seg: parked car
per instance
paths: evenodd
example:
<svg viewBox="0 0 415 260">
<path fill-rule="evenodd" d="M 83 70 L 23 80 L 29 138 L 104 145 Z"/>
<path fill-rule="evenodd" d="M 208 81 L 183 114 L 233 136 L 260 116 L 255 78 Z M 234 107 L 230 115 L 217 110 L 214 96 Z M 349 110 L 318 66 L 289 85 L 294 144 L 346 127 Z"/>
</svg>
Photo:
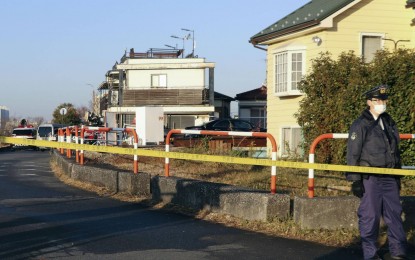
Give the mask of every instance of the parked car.
<svg viewBox="0 0 415 260">
<path fill-rule="evenodd" d="M 198 126 L 193 126 L 187 127 L 184 129 L 189 130 L 202 130 L 225 131 L 234 131 L 253 132 L 251 131 L 260 132 L 266 132 L 266 129 L 259 127 L 248 121 L 237 119 L 216 119 L 203 124 Z"/>
<path fill-rule="evenodd" d="M 37 131 L 35 128 L 29 127 L 17 127 L 19 128 L 14 128 L 12 133 L 12 137 L 18 138 L 31 139 L 35 140 L 36 138 Z M 37 147 L 35 146 L 30 146 L 19 144 L 14 144 L 12 147 L 13 150 L 18 149 L 24 149 L 28 148 L 33 149 L 37 149 Z"/>
</svg>

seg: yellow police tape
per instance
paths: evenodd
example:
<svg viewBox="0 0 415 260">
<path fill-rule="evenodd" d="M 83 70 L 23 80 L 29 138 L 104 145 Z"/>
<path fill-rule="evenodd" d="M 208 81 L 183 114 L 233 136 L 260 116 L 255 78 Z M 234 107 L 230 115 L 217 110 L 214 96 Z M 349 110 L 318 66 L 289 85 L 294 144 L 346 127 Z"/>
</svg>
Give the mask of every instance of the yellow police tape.
<svg viewBox="0 0 415 260">
<path fill-rule="evenodd" d="M 142 149 L 124 148 L 120 147 L 91 145 L 48 141 L 8 137 L 0 136 L 0 143 L 18 144 L 22 145 L 55 148 L 74 149 L 81 150 L 129 155 L 133 155 L 153 157 L 179 159 L 197 161 L 215 162 L 237 164 L 268 166 L 274 166 L 286 168 L 313 169 L 317 170 L 332 171 L 351 172 L 366 173 L 381 174 L 402 175 L 415 176 L 415 170 L 410 170 L 383 168 L 365 167 L 357 166 L 337 165 L 299 162 L 281 161 L 273 161 L 270 159 L 240 158 L 236 157 L 211 155 L 170 152 Z"/>
</svg>

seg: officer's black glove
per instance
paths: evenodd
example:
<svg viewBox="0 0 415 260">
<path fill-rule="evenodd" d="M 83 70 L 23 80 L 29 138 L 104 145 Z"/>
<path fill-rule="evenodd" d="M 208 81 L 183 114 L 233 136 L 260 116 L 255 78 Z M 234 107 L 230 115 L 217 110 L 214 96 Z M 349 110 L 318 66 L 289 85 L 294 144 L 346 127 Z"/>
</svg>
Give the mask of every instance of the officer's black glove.
<svg viewBox="0 0 415 260">
<path fill-rule="evenodd" d="M 363 183 L 363 181 L 361 180 L 357 181 L 355 181 L 352 183 L 352 187 L 351 189 L 353 193 L 353 195 L 359 198 L 362 198 L 365 191 Z"/>
</svg>

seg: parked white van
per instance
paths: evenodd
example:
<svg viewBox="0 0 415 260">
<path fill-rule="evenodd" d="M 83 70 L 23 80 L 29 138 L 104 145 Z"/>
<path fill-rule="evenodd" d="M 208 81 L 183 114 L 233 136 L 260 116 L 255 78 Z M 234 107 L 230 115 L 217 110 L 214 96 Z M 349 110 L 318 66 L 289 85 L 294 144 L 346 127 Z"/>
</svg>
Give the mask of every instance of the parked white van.
<svg viewBox="0 0 415 260">
<path fill-rule="evenodd" d="M 58 129 L 64 127 L 64 125 L 60 124 L 43 124 L 39 125 L 37 132 L 36 140 L 56 141 L 57 141 L 58 133 Z M 38 147 L 41 149 L 47 149 L 44 147 Z"/>
</svg>

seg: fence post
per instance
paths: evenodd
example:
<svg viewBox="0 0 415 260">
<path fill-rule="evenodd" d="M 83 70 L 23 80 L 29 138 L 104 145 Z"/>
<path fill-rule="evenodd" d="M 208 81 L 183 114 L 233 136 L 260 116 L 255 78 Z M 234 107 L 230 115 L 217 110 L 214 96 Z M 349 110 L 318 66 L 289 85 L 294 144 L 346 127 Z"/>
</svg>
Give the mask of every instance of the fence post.
<svg viewBox="0 0 415 260">
<path fill-rule="evenodd" d="M 134 141 L 133 146 L 134 144 L 134 150 L 136 151 L 138 148 L 138 136 L 136 130 L 133 128 L 126 128 L 125 130 L 127 133 L 130 132 L 133 134 Z M 138 172 L 138 155 L 135 154 L 134 157 L 134 173 L 137 174 Z"/>
<path fill-rule="evenodd" d="M 70 144 L 71 142 L 71 133 L 69 125 L 67 128 L 66 126 L 66 143 Z M 66 149 L 67 157 L 67 158 L 71 158 L 71 149 L 69 148 Z"/>
<path fill-rule="evenodd" d="M 79 144 L 79 138 L 78 134 L 79 136 L 78 132 L 79 128 L 78 130 L 78 126 L 75 126 L 75 143 L 78 144 Z M 79 150 L 77 147 L 75 153 L 76 162 L 79 163 Z"/>
<path fill-rule="evenodd" d="M 59 135 L 60 139 L 59 137 L 61 143 L 65 142 L 64 141 L 64 135 L 63 128 L 59 128 L 59 132 L 58 130 Z M 63 156 L 64 152 L 64 148 L 60 148 L 60 152 Z"/>
<path fill-rule="evenodd" d="M 84 142 L 84 136 L 85 128 L 82 124 L 81 131 L 81 143 L 83 146 Z M 80 164 L 83 165 L 84 163 L 84 151 L 82 148 L 80 151 Z"/>
</svg>

